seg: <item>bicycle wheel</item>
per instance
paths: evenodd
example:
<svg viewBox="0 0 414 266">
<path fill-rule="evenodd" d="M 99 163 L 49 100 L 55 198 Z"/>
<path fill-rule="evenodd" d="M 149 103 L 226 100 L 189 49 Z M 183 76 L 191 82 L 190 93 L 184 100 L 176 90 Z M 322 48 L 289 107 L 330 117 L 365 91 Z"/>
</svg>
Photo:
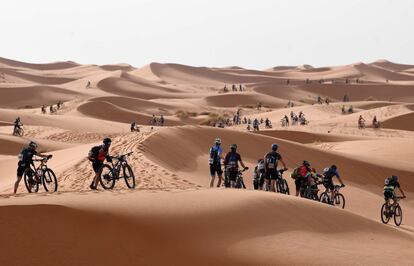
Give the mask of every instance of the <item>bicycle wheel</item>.
<svg viewBox="0 0 414 266">
<path fill-rule="evenodd" d="M 56 192 L 58 187 L 57 179 L 55 174 L 51 169 L 47 168 L 44 173 L 43 175 L 42 182 L 44 187 L 47 192 Z"/>
<path fill-rule="evenodd" d="M 400 206 L 398 204 L 395 208 L 394 215 L 394 219 L 395 225 L 400 226 L 402 222 L 402 210 Z"/>
<path fill-rule="evenodd" d="M 29 193 L 34 193 L 38 192 L 39 188 L 39 183 L 38 183 L 34 180 L 35 172 L 30 168 L 29 168 L 25 170 L 24 175 L 24 179 L 25 185 Z"/>
<path fill-rule="evenodd" d="M 101 186 L 105 189 L 111 189 L 114 187 L 115 183 L 114 172 L 111 166 L 104 164 L 101 169 L 100 182 Z"/>
<path fill-rule="evenodd" d="M 132 168 L 127 164 L 123 167 L 123 171 L 125 182 L 128 188 L 132 189 L 135 188 L 136 183 L 134 174 Z"/>
<path fill-rule="evenodd" d="M 289 187 L 287 182 L 284 178 L 282 184 L 283 189 L 283 193 L 287 195 L 290 195 Z"/>
<path fill-rule="evenodd" d="M 384 224 L 387 224 L 389 221 L 391 217 L 390 211 L 387 204 L 385 203 L 384 203 L 381 208 L 381 219 Z"/>
<path fill-rule="evenodd" d="M 21 128 L 18 133 L 19 133 L 19 136 L 22 137 L 24 136 L 24 130 L 25 129 Z"/>
<path fill-rule="evenodd" d="M 330 199 L 328 194 L 327 192 L 323 192 L 320 197 L 320 202 L 324 203 L 329 204 Z"/>
<path fill-rule="evenodd" d="M 345 206 L 345 197 L 340 193 L 339 193 L 335 195 L 334 201 L 334 205 L 338 207 L 341 207 L 343 210 Z"/>
</svg>

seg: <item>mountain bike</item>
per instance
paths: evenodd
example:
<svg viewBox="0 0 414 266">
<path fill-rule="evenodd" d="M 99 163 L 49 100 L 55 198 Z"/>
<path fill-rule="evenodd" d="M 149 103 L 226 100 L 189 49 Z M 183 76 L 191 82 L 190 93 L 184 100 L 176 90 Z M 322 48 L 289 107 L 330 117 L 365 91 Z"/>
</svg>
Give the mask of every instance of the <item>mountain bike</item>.
<svg viewBox="0 0 414 266">
<path fill-rule="evenodd" d="M 235 188 L 241 189 L 240 188 L 246 189 L 243 178 L 243 172 L 244 172 L 249 169 L 247 167 L 242 170 L 238 170 L 236 180 Z M 224 174 L 224 187 L 229 188 L 231 187 L 231 182 L 229 177 L 229 173 L 227 169 L 225 169 Z"/>
<path fill-rule="evenodd" d="M 280 193 L 284 194 L 289 195 L 290 193 L 289 187 L 286 179 L 283 178 L 283 173 L 288 169 L 282 169 L 278 170 L 279 177 L 280 178 L 276 179 L 276 189 L 278 193 Z"/>
<path fill-rule="evenodd" d="M 387 224 L 392 217 L 394 217 L 394 222 L 396 226 L 400 226 L 402 222 L 402 216 L 403 218 L 402 210 L 399 204 L 399 201 L 405 197 L 395 197 L 395 202 L 391 204 L 390 205 L 390 201 L 388 201 L 382 205 L 381 210 L 381 219 L 384 224 Z"/>
<path fill-rule="evenodd" d="M 341 208 L 344 209 L 345 205 L 345 197 L 339 192 L 342 187 L 343 186 L 335 185 L 334 188 L 334 198 L 332 202 L 329 195 L 331 194 L 329 189 L 326 189 L 325 192 L 322 193 L 320 197 L 320 202 L 336 206 Z"/>
<path fill-rule="evenodd" d="M 111 159 L 116 159 L 116 164 L 111 160 L 110 164 L 104 164 L 101 169 L 100 183 L 104 189 L 111 189 L 115 186 L 115 182 L 123 177 L 128 188 L 132 189 L 136 187 L 136 182 L 134 174 L 132 169 L 128 163 L 127 158 L 134 152 L 130 152 L 119 156 L 110 156 Z M 121 177 L 121 170 L 123 175 Z"/>
<path fill-rule="evenodd" d="M 300 195 L 301 197 L 317 201 L 319 201 L 319 197 L 318 194 L 319 190 L 316 185 L 316 187 L 309 186 L 306 181 L 306 183 L 302 186 L 301 185 L 300 191 Z"/>
<path fill-rule="evenodd" d="M 40 164 L 36 167 L 34 163 L 31 164 L 31 167 L 27 168 L 24 173 L 24 179 L 25 185 L 29 193 L 34 193 L 38 192 L 40 186 L 42 183 L 46 192 L 56 192 L 58 187 L 57 179 L 55 174 L 52 169 L 48 168 L 47 163 L 52 157 L 50 154 L 48 157 L 40 159 L 33 160 L 33 162 L 40 162 Z"/>
<path fill-rule="evenodd" d="M 22 137 L 24 134 L 24 129 L 21 127 L 14 127 L 13 134 L 14 136 L 18 136 Z"/>
</svg>

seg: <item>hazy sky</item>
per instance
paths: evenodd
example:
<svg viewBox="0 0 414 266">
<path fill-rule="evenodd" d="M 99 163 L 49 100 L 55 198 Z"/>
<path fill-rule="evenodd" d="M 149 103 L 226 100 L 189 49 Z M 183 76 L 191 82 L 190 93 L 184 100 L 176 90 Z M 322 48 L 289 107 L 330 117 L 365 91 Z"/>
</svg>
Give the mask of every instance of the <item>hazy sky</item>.
<svg viewBox="0 0 414 266">
<path fill-rule="evenodd" d="M 407 0 L 245 0 L 84 0 L 1 0 L 0 56 L 30 62 L 43 62 L 71 60 L 81 63 L 101 64 L 126 62 L 138 67 L 151 62 L 170 62 L 201 66 L 238 66 L 261 69 L 279 65 L 311 64 L 315 66 L 347 64 L 360 61 L 369 62 L 381 58 L 403 63 L 414 63 L 414 15 L 414 1 Z"/>
</svg>

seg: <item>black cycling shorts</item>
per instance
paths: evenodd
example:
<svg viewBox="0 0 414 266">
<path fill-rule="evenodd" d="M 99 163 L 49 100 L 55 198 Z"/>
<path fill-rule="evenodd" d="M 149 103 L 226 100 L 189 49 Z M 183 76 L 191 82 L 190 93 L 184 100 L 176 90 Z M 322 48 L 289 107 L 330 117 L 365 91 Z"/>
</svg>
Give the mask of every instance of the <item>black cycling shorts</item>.
<svg viewBox="0 0 414 266">
<path fill-rule="evenodd" d="M 295 187 L 297 191 L 299 191 L 302 185 L 302 181 L 301 178 L 296 178 L 295 181 Z"/>
<path fill-rule="evenodd" d="M 334 190 L 334 185 L 332 179 L 328 180 L 323 180 L 323 184 L 325 188 L 332 190 Z"/>
<path fill-rule="evenodd" d="M 26 169 L 30 167 L 22 166 L 18 166 L 17 171 L 17 175 L 18 177 L 22 177 Z"/>
<path fill-rule="evenodd" d="M 218 177 L 219 176 L 221 176 L 223 172 L 221 168 L 221 165 L 219 164 L 211 164 L 210 167 L 210 172 L 211 176 L 215 176 L 217 172 Z"/>
<path fill-rule="evenodd" d="M 386 200 L 393 199 L 395 196 L 393 192 L 391 191 L 384 191 L 384 199 Z"/>
<path fill-rule="evenodd" d="M 93 169 L 95 173 L 99 173 L 99 170 L 100 172 L 102 165 L 103 167 L 103 162 L 101 161 L 96 160 L 98 161 L 93 161 L 92 164 Z"/>
<path fill-rule="evenodd" d="M 266 179 L 275 180 L 279 178 L 279 175 L 277 171 L 270 171 L 266 173 L 265 178 Z"/>
<path fill-rule="evenodd" d="M 229 171 L 227 174 L 230 181 L 235 181 L 237 180 L 238 172 L 234 171 Z"/>
</svg>

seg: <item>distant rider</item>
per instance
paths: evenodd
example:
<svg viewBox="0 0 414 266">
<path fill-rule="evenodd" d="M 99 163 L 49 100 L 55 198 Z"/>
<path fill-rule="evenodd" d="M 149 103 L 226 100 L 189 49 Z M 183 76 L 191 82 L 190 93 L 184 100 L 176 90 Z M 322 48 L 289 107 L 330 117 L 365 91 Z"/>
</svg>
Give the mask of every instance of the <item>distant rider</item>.
<svg viewBox="0 0 414 266">
<path fill-rule="evenodd" d="M 14 122 L 14 132 L 18 132 L 21 128 L 23 125 L 21 122 L 20 116 L 19 118 L 18 116 Z"/>
<path fill-rule="evenodd" d="M 404 198 L 406 197 L 398 181 L 398 176 L 392 175 L 392 176 L 385 179 L 384 190 L 384 198 L 387 204 L 389 205 L 389 200 L 391 199 L 393 200 L 393 204 L 396 204 L 396 197 L 395 188 L 398 188 Z"/>
</svg>

